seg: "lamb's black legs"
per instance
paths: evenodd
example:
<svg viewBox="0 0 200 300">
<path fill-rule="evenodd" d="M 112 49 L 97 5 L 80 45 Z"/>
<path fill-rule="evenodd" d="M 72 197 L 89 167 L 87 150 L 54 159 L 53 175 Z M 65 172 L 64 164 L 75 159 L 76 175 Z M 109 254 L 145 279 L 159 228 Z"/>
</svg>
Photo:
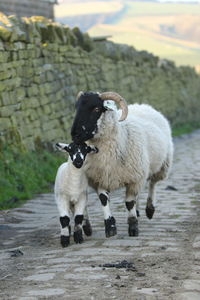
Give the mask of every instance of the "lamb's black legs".
<svg viewBox="0 0 200 300">
<path fill-rule="evenodd" d="M 83 215 L 76 215 L 74 219 L 75 224 L 74 229 L 74 239 L 75 243 L 82 243 L 83 241 L 82 225 L 83 219 Z"/>
<path fill-rule="evenodd" d="M 61 235 L 60 238 L 61 245 L 66 248 L 70 243 L 71 228 L 70 225 L 70 210 L 71 210 L 74 216 L 74 232 L 73 236 L 75 243 L 82 243 L 84 239 L 83 238 L 83 231 L 88 236 L 92 235 L 92 229 L 90 224 L 86 205 L 87 203 L 87 194 L 86 196 L 84 192 L 75 204 L 70 203 L 64 198 L 60 198 L 59 201 L 59 206 L 58 206 L 60 214 Z"/>
<path fill-rule="evenodd" d="M 70 218 L 66 215 L 62 217 L 60 217 L 61 231 L 60 241 L 62 246 L 65 247 L 67 247 L 70 243 L 70 238 L 71 228 L 69 224 L 70 224 Z"/>
<path fill-rule="evenodd" d="M 102 189 L 98 188 L 98 195 L 101 202 L 104 215 L 104 217 L 105 233 L 106 237 L 110 237 L 116 235 L 117 233 L 117 231 L 115 219 L 112 215 L 110 208 L 109 193 L 106 191 Z"/>
<path fill-rule="evenodd" d="M 82 243 L 84 239 L 83 238 L 83 233 L 82 228 L 84 216 L 84 214 L 87 202 L 87 195 L 84 193 L 80 195 L 79 200 L 78 202 L 74 204 L 74 239 L 75 243 Z"/>
</svg>

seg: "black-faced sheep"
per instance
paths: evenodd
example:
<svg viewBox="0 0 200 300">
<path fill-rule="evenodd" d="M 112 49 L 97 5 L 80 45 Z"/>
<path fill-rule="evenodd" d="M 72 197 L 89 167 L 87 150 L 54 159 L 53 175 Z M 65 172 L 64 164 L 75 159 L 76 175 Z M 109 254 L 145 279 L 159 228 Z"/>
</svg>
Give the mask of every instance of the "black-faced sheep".
<svg viewBox="0 0 200 300">
<path fill-rule="evenodd" d="M 115 220 L 109 208 L 109 192 L 124 187 L 126 188 L 126 194 L 125 201 L 128 212 L 128 231 L 130 236 L 138 236 L 138 221 L 136 207 L 138 201 L 138 197 L 146 181 L 149 180 L 149 189 L 146 208 L 146 214 L 149 219 L 152 219 L 155 209 L 155 184 L 166 177 L 172 164 L 173 150 L 173 145 L 170 126 L 166 118 L 159 112 L 148 105 L 142 104 L 136 104 L 127 106 L 126 102 L 119 94 L 112 92 L 106 92 L 101 94 L 96 92 L 80 92 L 77 97 L 76 108 L 76 115 L 72 126 L 71 133 L 73 141 L 78 142 L 83 142 L 87 141 L 96 146 L 99 150 L 97 155 L 88 157 L 85 167 L 85 171 L 90 185 L 95 188 L 101 201 L 104 213 L 105 227 L 105 232 L 107 237 L 111 236 L 116 234 Z M 113 111 L 105 107 L 104 100 L 112 100 L 119 104 L 121 111 Z M 121 115 L 118 122 L 119 114 Z"/>
</svg>

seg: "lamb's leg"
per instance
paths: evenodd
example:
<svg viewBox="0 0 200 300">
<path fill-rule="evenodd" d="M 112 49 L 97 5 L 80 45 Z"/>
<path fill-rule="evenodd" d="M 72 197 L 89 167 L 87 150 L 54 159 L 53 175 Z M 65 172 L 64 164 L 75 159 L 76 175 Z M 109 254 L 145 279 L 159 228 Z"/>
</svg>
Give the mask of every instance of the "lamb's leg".
<svg viewBox="0 0 200 300">
<path fill-rule="evenodd" d="M 87 207 L 86 205 L 85 209 L 83 221 L 83 230 L 86 236 L 91 236 L 92 234 L 92 228 L 90 223 L 89 218 Z"/>
<path fill-rule="evenodd" d="M 82 243 L 83 241 L 82 225 L 84 216 L 84 213 L 86 205 L 86 193 L 83 193 L 80 197 L 77 203 L 75 203 L 74 208 L 74 224 L 75 222 L 74 229 L 74 241 L 77 243 Z"/>
<path fill-rule="evenodd" d="M 70 222 L 70 210 L 69 203 L 65 197 L 60 197 L 62 196 L 56 198 L 56 200 L 60 216 L 61 232 L 60 240 L 61 244 L 63 247 L 67 247 L 70 243 L 70 235 L 71 231 Z"/>
<path fill-rule="evenodd" d="M 109 196 L 109 192 L 106 191 L 106 190 L 99 188 L 98 189 L 98 195 L 101 202 L 104 215 L 105 233 L 106 237 L 110 237 L 116 235 L 117 233 L 116 223 L 115 219 L 112 215 L 110 208 L 110 206 L 109 201 L 110 203 Z"/>
<path fill-rule="evenodd" d="M 135 208 L 138 207 L 138 195 L 133 195 L 133 193 L 129 187 L 127 187 L 126 190 L 126 197 L 125 201 L 126 207 L 128 211 L 128 221 L 127 219 L 128 225 L 128 230 L 129 236 L 137 236 L 139 235 L 138 222 L 139 211 Z"/>
</svg>

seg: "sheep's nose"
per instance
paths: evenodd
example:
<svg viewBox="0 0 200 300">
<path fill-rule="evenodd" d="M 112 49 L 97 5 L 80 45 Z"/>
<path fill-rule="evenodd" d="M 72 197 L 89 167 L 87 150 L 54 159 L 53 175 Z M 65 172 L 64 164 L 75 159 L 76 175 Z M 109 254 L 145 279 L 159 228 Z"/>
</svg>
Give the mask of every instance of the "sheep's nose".
<svg viewBox="0 0 200 300">
<path fill-rule="evenodd" d="M 83 164 L 82 160 L 81 162 L 77 162 L 77 161 L 73 163 L 76 168 L 81 168 Z"/>
</svg>

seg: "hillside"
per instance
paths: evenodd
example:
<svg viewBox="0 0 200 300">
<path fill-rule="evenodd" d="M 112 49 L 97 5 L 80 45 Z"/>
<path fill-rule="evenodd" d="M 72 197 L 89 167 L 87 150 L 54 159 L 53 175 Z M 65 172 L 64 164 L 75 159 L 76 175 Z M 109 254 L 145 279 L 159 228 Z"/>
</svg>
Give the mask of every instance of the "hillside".
<svg viewBox="0 0 200 300">
<path fill-rule="evenodd" d="M 168 3 L 142 2 L 123 0 L 125 1 L 93 1 L 92 3 L 88 1 L 80 2 L 78 0 L 75 2 L 68 2 L 56 7 L 56 16 L 59 21 L 72 27 L 77 25 L 83 30 L 89 32 L 91 36 L 106 35 L 112 35 L 111 40 L 118 43 L 125 43 L 133 46 L 139 50 L 146 50 L 156 55 L 173 60 L 179 65 L 189 65 L 198 67 L 200 64 L 200 4 Z"/>
</svg>

